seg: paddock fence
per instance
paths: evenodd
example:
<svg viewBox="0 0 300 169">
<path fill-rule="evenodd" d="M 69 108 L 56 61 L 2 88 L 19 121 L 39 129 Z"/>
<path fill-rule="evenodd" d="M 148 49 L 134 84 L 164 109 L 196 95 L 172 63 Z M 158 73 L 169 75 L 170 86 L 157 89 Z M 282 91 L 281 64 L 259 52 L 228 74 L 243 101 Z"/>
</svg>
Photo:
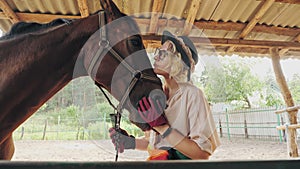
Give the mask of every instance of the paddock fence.
<svg viewBox="0 0 300 169">
<path fill-rule="evenodd" d="M 251 139 L 268 140 L 284 142 L 286 141 L 286 135 L 284 130 L 277 130 L 276 127 L 288 123 L 287 113 L 275 114 L 276 111 L 285 107 L 266 107 L 264 108 L 259 108 L 238 110 L 234 110 L 230 111 L 226 110 L 219 112 L 213 112 L 213 116 L 217 126 L 220 137 L 226 137 L 229 139 L 238 138 Z M 299 113 L 298 116 L 299 120 Z"/>
<path fill-rule="evenodd" d="M 108 131 L 113 125 L 110 120 L 109 114 L 105 115 L 102 117 L 86 119 L 70 118 L 63 118 L 57 117 L 59 118 L 54 119 L 50 116 L 42 115 L 44 116 L 36 116 L 31 117 L 20 126 L 14 131 L 13 136 L 14 140 L 94 140 L 109 139 L 109 133 Z M 127 120 L 129 119 L 122 118 L 121 123 L 125 129 L 129 131 L 132 135 L 137 136 L 141 135 L 143 133 L 136 126 L 127 124 L 131 123 Z"/>
<path fill-rule="evenodd" d="M 275 114 L 275 111 L 284 108 L 282 107 L 267 107 L 265 108 L 260 108 L 237 110 L 230 111 L 226 110 L 218 112 L 213 112 L 213 116 L 220 137 L 231 139 L 237 138 L 252 139 L 286 142 L 286 139 L 284 130 L 277 130 L 276 126 L 283 125 L 288 122 L 287 113 Z M 61 118 L 53 119 L 48 116 L 41 116 L 31 117 L 18 128 L 15 131 L 13 136 L 15 140 L 90 140 L 109 139 L 108 130 L 112 125 L 108 114 L 102 117 L 91 119 Z M 139 136 L 143 133 L 135 126 L 130 124 L 130 122 L 122 117 L 121 126 L 135 136 Z"/>
</svg>

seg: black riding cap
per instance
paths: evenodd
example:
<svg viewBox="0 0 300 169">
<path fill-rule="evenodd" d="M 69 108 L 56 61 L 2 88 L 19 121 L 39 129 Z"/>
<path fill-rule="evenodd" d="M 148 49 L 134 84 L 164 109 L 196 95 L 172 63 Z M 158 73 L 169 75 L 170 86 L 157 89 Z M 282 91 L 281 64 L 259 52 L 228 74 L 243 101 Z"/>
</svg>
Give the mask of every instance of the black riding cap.
<svg viewBox="0 0 300 169">
<path fill-rule="evenodd" d="M 172 41 L 175 45 L 176 46 L 176 50 L 181 54 L 182 58 L 182 59 L 186 65 L 190 68 L 191 66 L 189 58 L 187 54 L 183 48 L 181 44 L 182 44 L 173 34 L 168 31 L 164 31 L 163 33 L 161 42 L 162 44 L 168 40 Z M 178 36 L 178 38 L 181 38 L 185 44 L 187 46 L 188 46 L 191 52 L 193 60 L 194 60 L 195 64 L 196 65 L 198 61 L 198 55 L 197 50 L 192 41 L 186 36 Z"/>
</svg>

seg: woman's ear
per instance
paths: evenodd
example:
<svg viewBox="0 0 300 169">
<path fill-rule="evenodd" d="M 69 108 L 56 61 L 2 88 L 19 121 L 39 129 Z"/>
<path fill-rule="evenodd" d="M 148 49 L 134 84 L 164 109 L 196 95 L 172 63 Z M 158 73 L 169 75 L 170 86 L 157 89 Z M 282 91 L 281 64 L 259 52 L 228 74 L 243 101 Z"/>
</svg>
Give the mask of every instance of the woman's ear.
<svg viewBox="0 0 300 169">
<path fill-rule="evenodd" d="M 172 52 L 173 53 L 177 52 L 176 51 L 176 48 L 174 43 L 173 42 L 168 40 L 167 42 L 168 44 L 168 50 Z"/>
</svg>

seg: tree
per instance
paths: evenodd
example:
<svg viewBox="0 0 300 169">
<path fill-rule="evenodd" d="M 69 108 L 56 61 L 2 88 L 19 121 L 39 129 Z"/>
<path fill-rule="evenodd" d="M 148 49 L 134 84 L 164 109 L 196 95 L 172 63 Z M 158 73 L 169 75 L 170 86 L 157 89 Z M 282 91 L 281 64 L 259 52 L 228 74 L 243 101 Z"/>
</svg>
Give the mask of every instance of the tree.
<svg viewBox="0 0 300 169">
<path fill-rule="evenodd" d="M 284 104 L 280 89 L 275 79 L 274 73 L 271 71 L 270 70 L 267 74 L 266 78 L 265 76 L 265 82 L 264 80 L 265 85 L 264 86 L 265 90 L 263 98 L 265 101 L 265 105 L 268 106 L 277 106 L 282 105 Z"/>
<path fill-rule="evenodd" d="M 300 103 L 300 84 L 299 86 L 300 82 L 300 75 L 298 74 L 294 74 L 291 81 L 289 82 L 289 86 L 293 99 L 295 103 Z"/>
<path fill-rule="evenodd" d="M 219 67 L 208 65 L 206 71 L 206 75 L 209 78 L 205 81 L 204 88 L 205 92 L 207 96 L 210 101 L 214 101 L 222 99 L 226 102 L 238 101 L 242 102 L 244 107 L 251 108 L 251 102 L 249 97 L 254 95 L 254 92 L 261 91 L 263 84 L 259 79 L 259 78 L 255 76 L 251 73 L 250 64 L 249 60 L 235 59 L 237 58 L 231 59 L 222 58 L 221 62 L 223 67 Z"/>
<path fill-rule="evenodd" d="M 224 91 L 226 90 L 226 86 L 224 85 L 226 80 L 225 81 L 225 77 L 224 72 L 222 67 L 219 67 L 215 65 L 207 65 L 206 68 L 202 74 L 201 79 L 200 77 L 200 82 L 202 85 L 204 89 L 206 95 L 209 101 L 212 102 L 216 103 L 217 102 L 226 102 L 226 95 Z"/>
</svg>

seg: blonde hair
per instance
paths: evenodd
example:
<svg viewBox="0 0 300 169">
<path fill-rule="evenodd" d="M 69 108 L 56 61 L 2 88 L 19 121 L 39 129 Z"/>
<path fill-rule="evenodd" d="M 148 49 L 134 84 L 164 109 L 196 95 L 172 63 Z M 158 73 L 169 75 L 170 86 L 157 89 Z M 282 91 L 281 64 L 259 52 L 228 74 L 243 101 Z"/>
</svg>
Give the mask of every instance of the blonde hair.
<svg viewBox="0 0 300 169">
<path fill-rule="evenodd" d="M 167 42 L 171 44 L 168 46 L 168 50 L 172 53 L 168 53 L 168 55 L 172 55 L 170 57 L 170 61 L 168 65 L 169 68 L 170 66 L 170 70 L 169 75 L 173 78 L 178 82 L 186 82 L 187 80 L 188 67 L 183 61 L 181 57 L 182 57 L 180 53 L 176 51 L 176 47 L 174 43 L 172 41 L 168 40 L 165 43 Z"/>
</svg>

